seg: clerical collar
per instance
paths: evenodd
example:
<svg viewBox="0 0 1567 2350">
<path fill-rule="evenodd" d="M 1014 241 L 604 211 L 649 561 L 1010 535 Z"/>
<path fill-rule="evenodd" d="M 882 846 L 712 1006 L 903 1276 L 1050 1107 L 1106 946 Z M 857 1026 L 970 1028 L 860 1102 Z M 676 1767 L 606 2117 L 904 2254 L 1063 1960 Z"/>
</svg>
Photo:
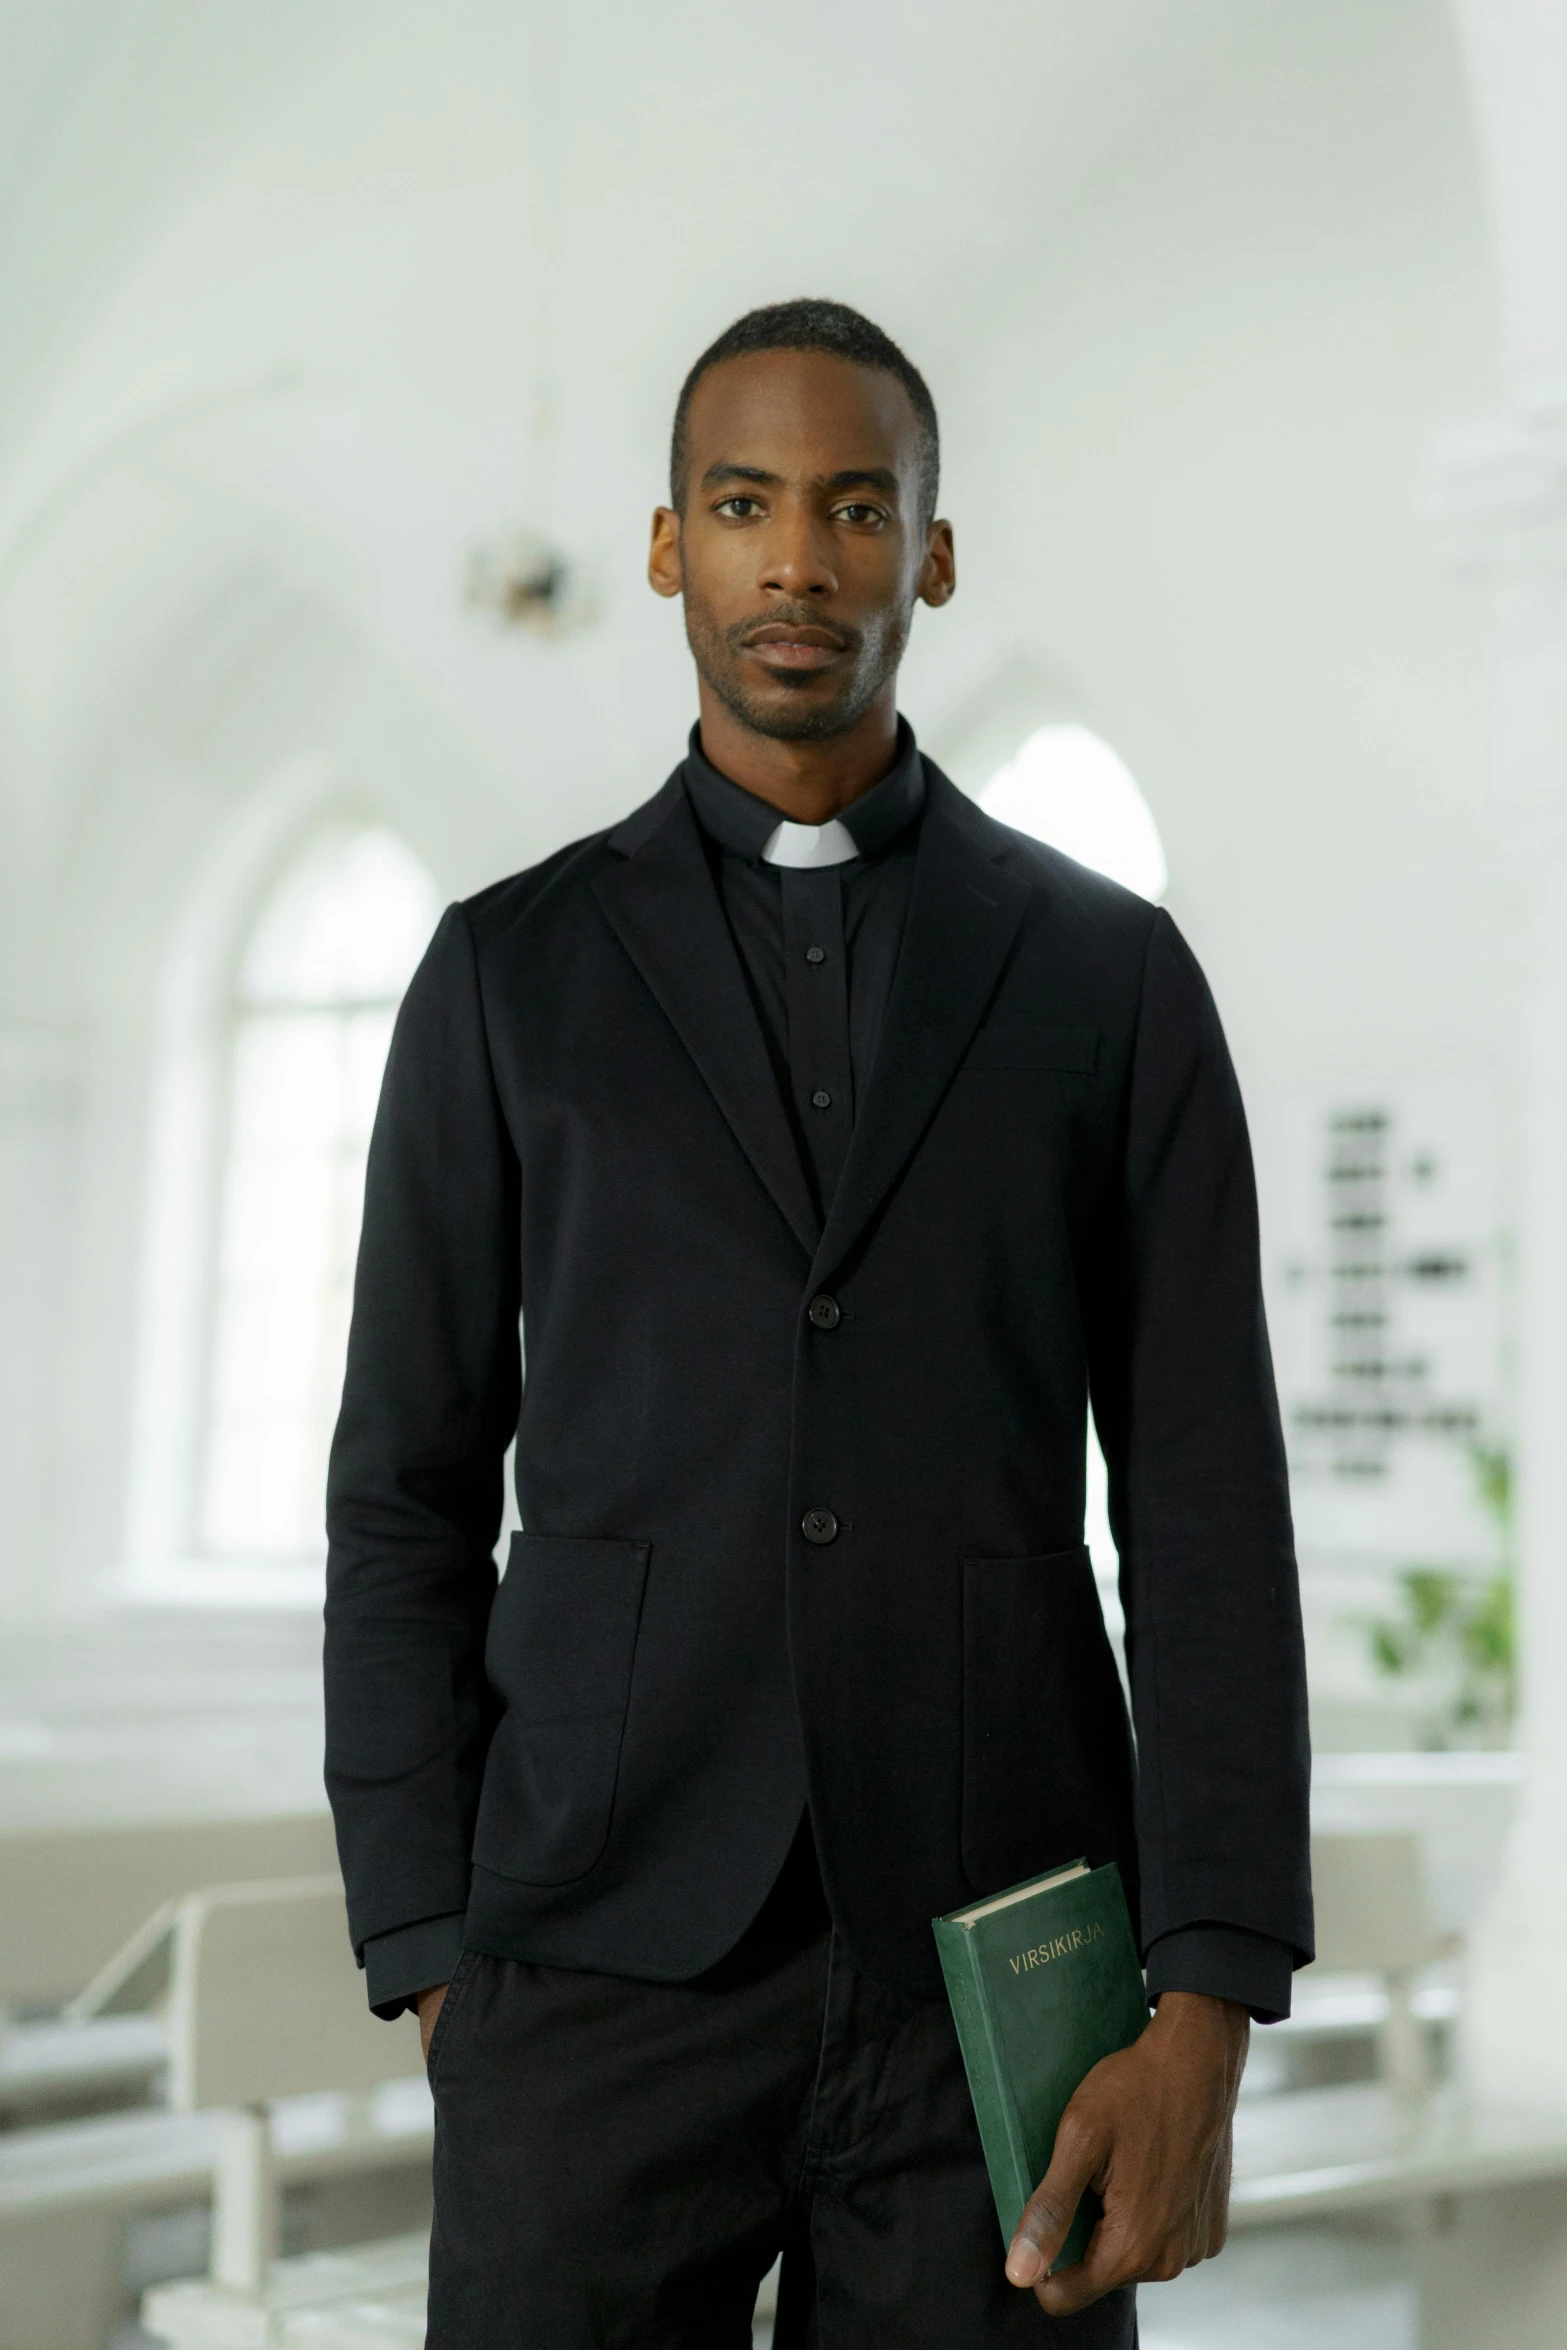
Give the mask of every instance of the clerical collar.
<svg viewBox="0 0 1567 2350">
<path fill-rule="evenodd" d="M 687 791 L 702 828 L 724 848 L 743 857 L 788 866 L 814 869 L 878 853 L 921 814 L 926 793 L 923 766 L 911 727 L 900 716 L 894 764 L 880 781 L 825 826 L 802 826 L 781 820 L 778 809 L 727 778 L 712 766 L 700 747 L 699 728 L 693 728 L 683 772 Z"/>
</svg>

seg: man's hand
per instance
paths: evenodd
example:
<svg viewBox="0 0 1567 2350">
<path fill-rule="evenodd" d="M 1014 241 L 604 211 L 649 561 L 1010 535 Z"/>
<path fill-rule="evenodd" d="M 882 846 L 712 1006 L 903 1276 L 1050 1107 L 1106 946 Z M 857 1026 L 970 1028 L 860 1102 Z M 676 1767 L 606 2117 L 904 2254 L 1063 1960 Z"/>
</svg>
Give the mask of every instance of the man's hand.
<svg viewBox="0 0 1567 2350">
<path fill-rule="evenodd" d="M 1061 2119 L 1048 2172 L 1026 2208 L 1007 2256 L 1006 2273 L 1013 2285 L 1032 2287 L 1041 2306 L 1052 2316 L 1071 2314 L 1126 2283 L 1168 2280 L 1223 2248 L 1227 2231 L 1234 2109 L 1249 2039 L 1249 2016 L 1241 2006 L 1202 1995 L 1165 1992 L 1146 2031 L 1134 2045 L 1101 2061 L 1078 2088 Z M 1105 2209 L 1081 2262 L 1048 2277 L 1083 2192 L 1091 2184 L 1100 2194 Z"/>
<path fill-rule="evenodd" d="M 428 2063 L 431 2039 L 450 1984 L 443 1984 L 424 1989 L 417 1996 L 417 2009 L 423 2058 Z"/>
</svg>

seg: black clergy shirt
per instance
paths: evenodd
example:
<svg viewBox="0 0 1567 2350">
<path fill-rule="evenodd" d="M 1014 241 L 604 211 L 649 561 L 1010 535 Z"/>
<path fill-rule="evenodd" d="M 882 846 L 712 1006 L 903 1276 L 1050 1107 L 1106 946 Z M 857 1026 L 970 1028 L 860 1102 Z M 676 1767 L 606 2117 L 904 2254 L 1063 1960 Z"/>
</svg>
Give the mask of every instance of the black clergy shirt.
<svg viewBox="0 0 1567 2350">
<path fill-rule="evenodd" d="M 895 761 L 889 772 L 832 825 L 818 828 L 782 823 L 777 809 L 725 778 L 707 762 L 694 729 L 683 773 L 686 789 L 708 844 L 719 892 L 822 1216 L 831 1202 L 868 1077 L 889 998 L 907 911 L 925 791 L 922 763 L 908 723 L 900 721 Z M 819 832 L 841 861 L 801 868 L 775 861 Z"/>
<path fill-rule="evenodd" d="M 681 775 L 708 850 L 714 880 L 821 1217 L 825 1221 L 872 1067 L 902 943 L 926 794 L 923 764 L 908 722 L 900 719 L 893 765 L 886 775 L 827 828 L 783 822 L 777 809 L 720 774 L 704 756 L 694 727 Z M 1292 1952 L 1287 1944 L 1217 1921 L 1161 1936 L 1147 1955 L 1148 1992 L 1187 1991 L 1228 1998 L 1266 2022 L 1289 2013 Z M 717 1975 L 764 1967 L 829 1923 L 807 1815 L 762 1911 Z M 463 1917 L 453 1913 L 367 1940 L 364 1953 L 371 2001 L 385 2015 L 399 2012 L 417 1991 L 449 1978 L 462 1946 Z"/>
</svg>

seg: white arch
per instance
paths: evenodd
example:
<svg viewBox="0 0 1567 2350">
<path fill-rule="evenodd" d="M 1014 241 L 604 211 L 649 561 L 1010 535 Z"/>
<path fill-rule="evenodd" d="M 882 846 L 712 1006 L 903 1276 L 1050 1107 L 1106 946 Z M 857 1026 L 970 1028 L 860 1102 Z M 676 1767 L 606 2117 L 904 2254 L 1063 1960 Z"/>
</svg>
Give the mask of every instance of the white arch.
<svg viewBox="0 0 1567 2350">
<path fill-rule="evenodd" d="M 345 799 L 337 772 L 325 758 L 301 758 L 271 776 L 229 835 L 196 893 L 168 960 L 160 1001 L 130 1485 L 121 1584 L 130 1597 L 243 1604 L 315 1600 L 320 1570 L 307 1553 L 255 1546 L 216 1565 L 200 1509 L 211 1434 L 208 1387 L 222 1335 L 215 1322 L 213 1284 L 224 1232 L 236 1049 L 245 1013 L 268 1005 L 298 1013 L 347 1005 L 380 1013 L 389 1032 L 390 1010 L 422 943 L 410 901 L 422 892 L 426 934 L 437 903 L 433 881 L 375 814 Z M 336 959 L 323 950 L 321 868 L 333 852 L 369 840 L 382 861 L 401 859 L 404 873 L 402 932 L 378 959 L 361 923 Z"/>
<path fill-rule="evenodd" d="M 1105 740 L 1081 722 L 1048 723 L 1033 730 L 979 793 L 980 804 L 999 821 L 1027 833 L 1159 904 L 1169 882 L 1165 854 L 1153 814 L 1129 769 Z"/>
</svg>

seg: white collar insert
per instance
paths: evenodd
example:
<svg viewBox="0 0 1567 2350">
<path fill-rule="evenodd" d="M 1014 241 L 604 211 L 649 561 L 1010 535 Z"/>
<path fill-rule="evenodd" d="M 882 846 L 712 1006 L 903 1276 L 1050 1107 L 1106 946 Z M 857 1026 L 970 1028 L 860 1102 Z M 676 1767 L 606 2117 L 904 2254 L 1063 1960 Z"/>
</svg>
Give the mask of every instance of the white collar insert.
<svg viewBox="0 0 1567 2350">
<path fill-rule="evenodd" d="M 795 869 L 815 869 L 834 866 L 857 858 L 859 852 L 852 835 L 840 820 L 832 819 L 821 825 L 798 824 L 787 820 L 780 822 L 763 847 L 763 860 L 777 866 Z"/>
</svg>

